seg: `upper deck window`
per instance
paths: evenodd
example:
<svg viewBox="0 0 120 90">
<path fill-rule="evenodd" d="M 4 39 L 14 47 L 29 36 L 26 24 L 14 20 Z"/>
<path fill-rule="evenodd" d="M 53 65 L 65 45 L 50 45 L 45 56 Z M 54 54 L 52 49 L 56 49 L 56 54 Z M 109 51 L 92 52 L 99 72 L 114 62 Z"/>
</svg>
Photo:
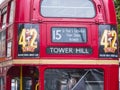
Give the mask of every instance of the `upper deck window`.
<svg viewBox="0 0 120 90">
<path fill-rule="evenodd" d="M 94 17 L 96 13 L 95 12 L 94 3 L 93 5 L 92 0 L 43 0 L 41 4 L 41 14 L 45 17 L 64 17 L 79 18 L 92 18 Z"/>
<path fill-rule="evenodd" d="M 2 28 L 4 28 L 6 25 L 7 13 L 4 13 L 3 16 L 2 24 Z"/>
<path fill-rule="evenodd" d="M 7 7 L 5 7 L 2 11 L 2 27 L 3 29 L 6 25 L 7 21 L 6 22 L 7 18 Z"/>
<path fill-rule="evenodd" d="M 14 17 L 15 8 L 15 4 L 13 0 L 10 4 L 10 12 L 9 19 L 9 23 L 13 23 Z"/>
</svg>

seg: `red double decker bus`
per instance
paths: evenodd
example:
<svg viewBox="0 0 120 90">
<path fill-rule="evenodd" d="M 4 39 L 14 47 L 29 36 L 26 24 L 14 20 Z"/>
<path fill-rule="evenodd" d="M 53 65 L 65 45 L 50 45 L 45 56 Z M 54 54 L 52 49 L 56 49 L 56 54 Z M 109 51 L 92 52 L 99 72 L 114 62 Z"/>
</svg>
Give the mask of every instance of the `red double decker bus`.
<svg viewBox="0 0 120 90">
<path fill-rule="evenodd" d="M 5 0 L 0 6 L 0 90 L 118 90 L 118 53 L 117 24 L 116 17 L 113 0 Z"/>
</svg>

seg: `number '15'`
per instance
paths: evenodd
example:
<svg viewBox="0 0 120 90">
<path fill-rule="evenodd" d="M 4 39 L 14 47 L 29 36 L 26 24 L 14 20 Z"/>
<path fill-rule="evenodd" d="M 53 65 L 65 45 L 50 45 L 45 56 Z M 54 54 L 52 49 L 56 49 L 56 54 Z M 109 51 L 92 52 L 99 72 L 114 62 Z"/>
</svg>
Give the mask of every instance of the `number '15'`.
<svg viewBox="0 0 120 90">
<path fill-rule="evenodd" d="M 53 36 L 53 40 L 60 40 L 62 38 L 61 31 L 62 30 L 55 30 L 51 33 L 54 33 L 52 34 Z"/>
</svg>

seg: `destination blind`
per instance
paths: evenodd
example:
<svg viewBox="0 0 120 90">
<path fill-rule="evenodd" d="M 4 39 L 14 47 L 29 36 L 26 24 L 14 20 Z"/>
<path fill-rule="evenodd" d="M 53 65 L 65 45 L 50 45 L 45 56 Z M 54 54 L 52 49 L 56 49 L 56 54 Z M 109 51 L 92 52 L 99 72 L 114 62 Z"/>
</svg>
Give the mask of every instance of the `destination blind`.
<svg viewBox="0 0 120 90">
<path fill-rule="evenodd" d="M 91 48 L 87 48 L 81 47 L 82 48 L 74 47 L 48 47 L 46 51 L 48 55 L 49 54 L 92 54 L 92 49 Z"/>
</svg>

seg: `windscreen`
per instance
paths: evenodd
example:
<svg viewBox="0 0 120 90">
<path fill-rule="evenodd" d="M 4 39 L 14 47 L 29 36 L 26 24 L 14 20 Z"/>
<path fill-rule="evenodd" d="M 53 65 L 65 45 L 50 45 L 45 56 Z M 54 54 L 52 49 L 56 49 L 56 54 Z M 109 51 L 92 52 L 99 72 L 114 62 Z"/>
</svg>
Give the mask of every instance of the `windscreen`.
<svg viewBox="0 0 120 90">
<path fill-rule="evenodd" d="M 47 17 L 64 17 L 79 18 L 93 18 L 95 15 L 95 10 L 94 5 L 92 1 L 93 0 L 43 0 L 41 4 L 41 10 L 40 8 L 42 16 Z"/>
<path fill-rule="evenodd" d="M 103 70 L 99 69 L 47 69 L 45 72 L 45 78 L 44 82 L 45 86 L 45 90 L 104 90 L 104 74 Z"/>
</svg>

